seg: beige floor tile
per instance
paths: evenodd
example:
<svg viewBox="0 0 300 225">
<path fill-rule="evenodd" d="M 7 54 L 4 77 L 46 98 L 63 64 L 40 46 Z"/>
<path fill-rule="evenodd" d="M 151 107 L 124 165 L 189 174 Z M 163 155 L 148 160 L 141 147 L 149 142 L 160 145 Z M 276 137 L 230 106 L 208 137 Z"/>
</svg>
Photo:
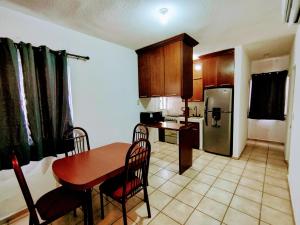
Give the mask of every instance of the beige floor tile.
<svg viewBox="0 0 300 225">
<path fill-rule="evenodd" d="M 192 180 L 186 187 L 186 188 L 191 190 L 199 194 L 204 195 L 205 195 L 211 186 L 205 183 L 200 182 L 195 180 Z"/>
<path fill-rule="evenodd" d="M 176 184 L 170 181 L 168 181 L 162 185 L 158 190 L 159 190 L 172 197 L 175 197 L 183 188 L 183 187 Z"/>
<path fill-rule="evenodd" d="M 245 168 L 245 169 L 258 173 L 265 174 L 266 168 L 264 167 L 259 167 L 255 165 L 251 164 L 248 163 Z"/>
<path fill-rule="evenodd" d="M 148 218 L 147 208 L 145 203 L 140 203 L 140 204 L 128 212 L 127 215 L 129 218 L 137 224 L 138 224 L 142 225 L 147 224 L 160 212 L 158 210 L 150 206 L 151 216 L 151 218 Z"/>
<path fill-rule="evenodd" d="M 243 169 L 244 169 L 244 168 L 246 165 L 246 161 L 241 160 L 231 159 L 228 164 L 229 167 L 229 165 L 232 166 L 237 167 Z"/>
<path fill-rule="evenodd" d="M 293 219 L 292 216 L 286 214 L 279 211 L 266 206 L 262 205 L 261 216 L 261 220 L 270 224 L 275 225 L 294 225 Z"/>
<path fill-rule="evenodd" d="M 179 170 L 179 165 L 175 163 L 173 163 L 169 164 L 166 168 L 167 169 L 177 173 Z"/>
<path fill-rule="evenodd" d="M 157 188 L 162 185 L 162 184 L 166 182 L 166 179 L 164 179 L 158 176 L 154 175 L 152 175 L 152 176 L 148 178 L 149 184 L 151 186 L 155 188 Z"/>
<path fill-rule="evenodd" d="M 163 213 L 165 214 L 176 221 L 181 224 L 184 224 L 192 212 L 193 210 L 193 208 L 175 199 L 174 199 L 163 209 Z"/>
<path fill-rule="evenodd" d="M 240 178 L 240 176 L 235 174 L 223 171 L 220 175 L 219 177 L 232 182 L 237 183 L 238 183 L 238 182 Z"/>
<path fill-rule="evenodd" d="M 222 170 L 221 169 L 217 169 L 212 167 L 207 166 L 202 172 L 206 174 L 211 175 L 216 177 L 220 174 Z"/>
<path fill-rule="evenodd" d="M 183 176 L 183 175 L 176 174 L 176 175 L 171 178 L 170 181 L 172 181 L 172 182 L 184 187 L 185 186 L 191 181 L 191 178 Z"/>
<path fill-rule="evenodd" d="M 112 224 L 115 225 L 123 225 L 124 224 L 123 217 L 121 218 L 114 223 Z M 135 225 L 136 223 L 129 218 L 127 216 L 127 224 L 130 225 Z"/>
<path fill-rule="evenodd" d="M 244 169 L 242 168 L 236 167 L 231 165 L 227 165 L 224 169 L 225 172 L 227 172 L 240 176 L 243 172 Z"/>
<path fill-rule="evenodd" d="M 260 182 L 264 182 L 264 174 L 260 173 L 257 173 L 250 170 L 244 170 L 243 175 L 241 176 L 245 177 L 255 180 L 259 181 Z"/>
<path fill-rule="evenodd" d="M 266 223 L 262 221 L 261 220 L 259 224 L 262 225 L 271 225 L 267 223 Z"/>
<path fill-rule="evenodd" d="M 237 195 L 241 197 L 248 198 L 246 199 L 252 200 L 258 203 L 261 203 L 262 199 L 262 192 L 256 190 L 240 185 L 239 184 L 235 193 Z"/>
<path fill-rule="evenodd" d="M 257 203 L 253 201 L 249 200 L 245 198 L 240 197 L 236 195 L 234 195 L 230 205 L 230 207 L 245 213 L 258 219 L 259 219 L 260 213 L 260 204 Z"/>
<path fill-rule="evenodd" d="M 206 197 L 207 197 L 217 201 L 226 205 L 229 205 L 230 202 L 233 195 L 233 194 L 226 191 L 222 190 L 218 188 L 213 187 L 207 192 Z"/>
<path fill-rule="evenodd" d="M 218 188 L 229 192 L 234 193 L 236 188 L 237 184 L 223 179 L 222 178 L 218 178 L 213 185 L 213 186 Z"/>
<path fill-rule="evenodd" d="M 178 225 L 180 224 L 176 222 L 169 217 L 163 214 L 164 213 L 159 213 L 150 223 L 150 225 Z"/>
<path fill-rule="evenodd" d="M 122 213 L 120 209 L 112 204 L 110 202 L 104 209 L 104 219 L 99 221 L 97 224 L 100 225 L 112 224 L 122 217 Z"/>
<path fill-rule="evenodd" d="M 194 208 L 195 208 L 203 197 L 203 195 L 201 195 L 188 189 L 184 188 L 176 197 L 177 200 L 179 200 L 184 203 Z"/>
<path fill-rule="evenodd" d="M 287 180 L 283 179 L 275 178 L 270 176 L 266 176 L 265 179 L 265 183 L 280 187 L 286 189 L 288 189 L 288 185 Z"/>
<path fill-rule="evenodd" d="M 260 191 L 264 190 L 263 189 L 263 183 L 256 180 L 255 180 L 245 177 L 242 176 L 239 183 L 240 184 L 247 187 Z"/>
<path fill-rule="evenodd" d="M 225 168 L 226 164 L 215 162 L 211 162 L 207 165 L 210 167 L 217 169 L 223 170 Z"/>
<path fill-rule="evenodd" d="M 205 214 L 196 210 L 195 210 L 190 217 L 187 222 L 186 225 L 216 225 L 220 225 L 220 222 Z"/>
<path fill-rule="evenodd" d="M 222 221 L 223 218 L 228 207 L 228 206 L 213 200 L 206 197 L 204 197 L 201 201 L 197 207 L 197 211 L 198 210 L 220 221 Z"/>
<path fill-rule="evenodd" d="M 195 178 L 195 180 L 199 181 L 203 183 L 205 183 L 209 185 L 212 185 L 216 179 L 216 177 L 206 174 L 202 172 L 198 174 Z"/>
<path fill-rule="evenodd" d="M 154 164 L 162 168 L 163 168 L 170 164 L 170 162 L 162 160 L 159 160 L 153 163 Z"/>
<path fill-rule="evenodd" d="M 262 204 L 267 206 L 278 210 L 284 213 L 286 213 L 292 215 L 292 213 L 291 204 L 289 200 L 287 200 L 267 194 L 268 193 L 264 193 L 263 195 Z"/>
<path fill-rule="evenodd" d="M 264 192 L 265 192 L 274 196 L 276 196 L 287 200 L 291 200 L 290 199 L 289 191 L 283 188 L 282 188 L 275 186 L 265 183 L 264 186 Z"/>
<path fill-rule="evenodd" d="M 154 191 L 149 197 L 150 205 L 158 209 L 158 210 L 162 210 L 172 199 L 171 197 L 162 192 L 158 190 Z"/>
<path fill-rule="evenodd" d="M 176 173 L 172 171 L 166 169 L 162 169 L 155 174 L 155 175 L 167 180 L 168 179 L 169 179 L 175 175 Z"/>
<path fill-rule="evenodd" d="M 195 170 L 191 168 L 187 170 L 183 173 L 183 175 L 192 179 L 197 175 L 198 175 L 199 171 Z"/>
<path fill-rule="evenodd" d="M 150 164 L 149 168 L 149 172 L 153 173 L 153 174 L 158 172 L 158 171 L 162 169 L 162 168 L 154 164 Z"/>
<path fill-rule="evenodd" d="M 230 225 L 257 225 L 259 224 L 259 220 L 246 214 L 231 208 L 229 208 L 226 213 L 224 220 L 224 223 Z"/>
</svg>

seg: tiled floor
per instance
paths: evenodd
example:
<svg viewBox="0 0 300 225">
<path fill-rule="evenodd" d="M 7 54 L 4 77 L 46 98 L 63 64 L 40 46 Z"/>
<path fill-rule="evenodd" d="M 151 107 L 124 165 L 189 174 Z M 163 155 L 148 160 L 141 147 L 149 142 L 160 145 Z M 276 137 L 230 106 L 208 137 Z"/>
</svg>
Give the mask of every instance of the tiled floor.
<svg viewBox="0 0 300 225">
<path fill-rule="evenodd" d="M 192 168 L 185 172 L 182 176 L 178 175 L 178 146 L 165 143 L 156 143 L 153 148 L 149 173 L 149 193 L 152 216 L 151 220 L 147 218 L 146 207 L 141 194 L 127 202 L 128 216 L 128 224 L 170 225 L 182 224 L 193 225 L 215 225 L 219 224 L 226 225 L 261 225 L 270 224 L 287 225 L 294 224 L 290 201 L 287 179 L 287 168 L 282 150 L 282 146 L 252 141 L 247 146 L 240 160 L 210 154 L 199 150 L 194 150 L 194 159 Z M 120 204 L 108 199 L 105 208 L 105 220 L 99 220 L 99 196 L 95 187 L 93 202 L 94 206 L 94 215 L 96 224 L 123 224 Z M 78 217 L 74 218 L 71 214 L 53 223 L 54 225 L 71 224 L 82 224 L 82 214 L 79 209 Z M 19 225 L 28 224 L 28 217 L 10 224 Z"/>
</svg>

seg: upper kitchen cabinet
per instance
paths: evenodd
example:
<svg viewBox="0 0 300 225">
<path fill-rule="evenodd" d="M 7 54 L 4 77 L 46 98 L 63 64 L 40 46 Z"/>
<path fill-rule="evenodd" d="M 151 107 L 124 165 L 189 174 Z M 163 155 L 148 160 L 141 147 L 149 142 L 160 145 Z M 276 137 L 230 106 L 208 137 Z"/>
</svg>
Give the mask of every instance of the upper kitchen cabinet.
<svg viewBox="0 0 300 225">
<path fill-rule="evenodd" d="M 234 49 L 228 49 L 230 50 L 226 50 L 205 55 L 200 57 L 202 64 L 203 86 L 206 87 L 211 86 L 234 85 Z"/>
<path fill-rule="evenodd" d="M 199 43 L 186 34 L 182 34 L 146 47 L 136 50 L 138 55 L 139 87 L 139 95 L 141 98 L 146 97 L 171 96 L 180 96 L 183 98 L 190 98 L 193 94 L 193 74 L 192 70 L 193 64 L 192 57 L 193 47 Z"/>
<path fill-rule="evenodd" d="M 202 64 L 200 60 L 199 59 L 193 61 L 193 96 L 190 100 L 190 101 L 195 102 L 199 102 L 203 101 L 203 87 L 202 70 Z"/>
</svg>

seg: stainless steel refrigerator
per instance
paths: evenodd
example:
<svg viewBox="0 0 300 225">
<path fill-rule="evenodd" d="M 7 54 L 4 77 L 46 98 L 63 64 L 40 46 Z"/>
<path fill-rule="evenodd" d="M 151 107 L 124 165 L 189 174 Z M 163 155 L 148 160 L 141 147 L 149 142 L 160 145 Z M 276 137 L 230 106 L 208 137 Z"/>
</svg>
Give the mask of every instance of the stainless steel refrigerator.
<svg viewBox="0 0 300 225">
<path fill-rule="evenodd" d="M 204 120 L 203 149 L 208 152 L 216 153 L 221 155 L 230 156 L 232 155 L 232 123 L 233 115 L 232 117 L 233 107 L 233 87 L 211 87 L 209 88 L 205 88 L 204 93 L 205 106 L 204 113 Z"/>
</svg>

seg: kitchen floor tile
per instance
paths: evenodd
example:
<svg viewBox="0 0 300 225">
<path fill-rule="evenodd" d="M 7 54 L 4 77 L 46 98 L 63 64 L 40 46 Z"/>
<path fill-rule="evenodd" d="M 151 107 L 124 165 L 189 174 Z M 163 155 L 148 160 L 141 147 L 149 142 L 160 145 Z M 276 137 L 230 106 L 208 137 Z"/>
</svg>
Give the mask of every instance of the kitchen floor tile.
<svg viewBox="0 0 300 225">
<path fill-rule="evenodd" d="M 192 212 L 193 210 L 193 208 L 175 199 L 174 199 L 164 208 L 162 212 L 179 223 L 182 224 L 184 224 Z"/>
<path fill-rule="evenodd" d="M 236 188 L 237 184 L 223 179 L 222 178 L 218 178 L 213 185 L 213 186 L 218 188 L 229 192 L 234 193 Z"/>
<path fill-rule="evenodd" d="M 186 225 L 194 225 L 198 224 L 205 225 L 220 225 L 220 222 L 205 214 L 196 210 L 195 210 L 190 217 L 187 222 Z"/>
<path fill-rule="evenodd" d="M 290 198 L 289 191 L 283 188 L 282 188 L 275 186 L 265 183 L 264 186 L 264 192 L 272 195 L 275 196 L 288 200 L 290 200 Z"/>
<path fill-rule="evenodd" d="M 168 181 L 162 185 L 158 190 L 159 190 L 172 197 L 175 197 L 183 188 L 183 187 L 176 184 L 170 181 Z"/>
<path fill-rule="evenodd" d="M 256 180 L 255 180 L 242 176 L 239 183 L 240 184 L 247 187 L 260 191 L 264 190 L 263 189 L 263 183 Z"/>
<path fill-rule="evenodd" d="M 170 181 L 172 181 L 172 182 L 184 187 L 185 186 L 191 181 L 191 178 L 183 176 L 183 175 L 176 174 L 176 175 L 171 178 Z"/>
<path fill-rule="evenodd" d="M 223 171 L 220 175 L 219 177 L 232 182 L 237 183 L 238 183 L 238 182 L 240 178 L 240 176 L 235 174 Z"/>
<path fill-rule="evenodd" d="M 291 205 L 290 201 L 274 196 L 270 195 L 266 193 L 263 194 L 262 204 L 267 206 L 278 210 L 284 213 L 286 213 L 292 215 L 292 212 Z"/>
<path fill-rule="evenodd" d="M 127 213 L 127 216 L 133 221 L 137 224 L 148 224 L 159 212 L 158 210 L 153 207 L 150 206 L 151 216 L 151 218 L 148 218 L 147 208 L 145 203 L 141 203 Z"/>
<path fill-rule="evenodd" d="M 260 213 L 260 204 L 257 203 L 253 201 L 249 200 L 245 198 L 240 197 L 236 195 L 235 194 L 231 202 L 230 207 L 245 213 L 249 215 L 258 219 L 259 219 Z"/>
<path fill-rule="evenodd" d="M 202 172 L 198 174 L 195 178 L 195 180 L 200 182 L 205 183 L 209 185 L 212 185 L 216 179 L 216 177 L 206 174 Z"/>
<path fill-rule="evenodd" d="M 259 224 L 259 220 L 246 214 L 231 208 L 230 207 L 227 211 L 224 219 L 224 223 L 230 225 L 242 225 L 240 224 L 247 225 L 257 225 Z"/>
<path fill-rule="evenodd" d="M 176 197 L 177 200 L 179 200 L 184 203 L 194 208 L 195 208 L 203 197 L 203 195 L 201 195 L 188 189 L 184 188 Z"/>
<path fill-rule="evenodd" d="M 149 199 L 150 205 L 158 209 L 158 210 L 162 210 L 172 199 L 171 197 L 162 192 L 158 190 L 154 191 L 149 197 Z"/>
<path fill-rule="evenodd" d="M 186 188 L 191 190 L 199 194 L 204 195 L 205 195 L 211 186 L 205 183 L 200 182 L 195 180 L 192 180 L 186 187 Z"/>
<path fill-rule="evenodd" d="M 172 171 L 166 169 L 162 169 L 158 171 L 155 175 L 167 180 L 174 176 L 176 173 Z"/>
<path fill-rule="evenodd" d="M 173 220 L 169 217 L 163 214 L 164 213 L 159 213 L 150 223 L 149 225 L 180 225 L 180 224 Z"/>
<path fill-rule="evenodd" d="M 197 207 L 197 211 L 198 210 L 220 221 L 222 221 L 223 218 L 228 207 L 228 206 L 213 200 L 206 197 L 204 197 L 201 201 Z"/>
<path fill-rule="evenodd" d="M 213 187 L 207 192 L 206 197 L 207 197 L 224 204 L 227 205 L 229 205 L 230 202 L 233 195 L 233 194 L 226 191 L 222 190 L 218 188 Z"/>
<path fill-rule="evenodd" d="M 275 225 L 294 225 L 293 219 L 292 216 L 286 214 L 279 211 L 266 206 L 262 205 L 261 214 L 261 220 L 270 224 Z"/>
<path fill-rule="evenodd" d="M 258 203 L 261 203 L 262 199 L 262 192 L 256 190 L 240 185 L 239 184 L 235 193 L 235 195 L 237 195 L 241 197 L 248 198 L 246 199 L 252 200 Z"/>
<path fill-rule="evenodd" d="M 154 188 L 158 188 L 160 186 L 164 183 L 166 182 L 166 180 L 158 176 L 154 175 L 152 175 L 152 176 L 148 178 L 149 184 L 151 186 Z"/>
</svg>

